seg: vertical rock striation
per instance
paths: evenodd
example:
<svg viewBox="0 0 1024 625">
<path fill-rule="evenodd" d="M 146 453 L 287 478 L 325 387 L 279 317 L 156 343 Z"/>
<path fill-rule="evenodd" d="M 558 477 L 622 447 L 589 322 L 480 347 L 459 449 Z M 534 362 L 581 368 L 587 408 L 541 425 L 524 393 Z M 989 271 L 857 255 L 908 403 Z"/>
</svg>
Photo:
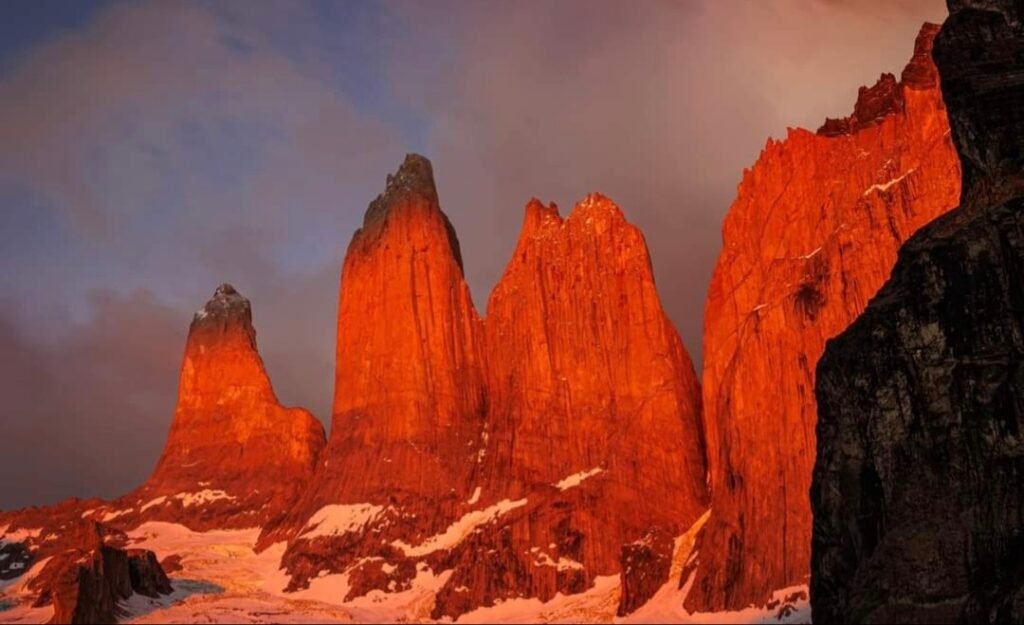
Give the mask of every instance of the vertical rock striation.
<svg viewBox="0 0 1024 625">
<path fill-rule="evenodd" d="M 553 205 L 546 207 L 534 199 L 527 207 L 523 229 L 515 253 L 490 298 L 487 313 L 487 341 L 491 364 L 489 374 L 490 404 L 487 488 L 483 492 L 503 491 L 514 496 L 535 483 L 554 483 L 574 474 L 598 469 L 623 505 L 620 514 L 626 524 L 640 525 L 651 520 L 687 527 L 706 510 L 705 467 L 700 417 L 699 385 L 690 360 L 673 325 L 661 308 L 643 235 L 610 199 L 597 194 L 586 197 L 564 221 Z M 618 560 L 618 550 L 606 557 Z"/>
<path fill-rule="evenodd" d="M 921 229 L 902 249 L 890 279 L 852 327 L 830 342 L 818 368 L 818 451 L 811 496 L 814 518 L 811 600 L 815 622 L 1019 622 L 1024 620 L 1024 442 L 1024 298 L 1024 32 L 1021 3 L 995 0 L 949 2 L 950 15 L 937 39 L 934 54 L 963 171 L 962 206 Z"/>
<path fill-rule="evenodd" d="M 705 311 L 703 396 L 713 512 L 700 540 L 697 577 L 686 603 L 689 610 L 713 611 L 763 603 L 774 590 L 805 582 L 810 568 L 811 515 L 807 497 L 815 455 L 815 367 L 827 340 L 847 328 L 887 278 L 901 244 L 921 226 L 957 205 L 961 176 L 930 51 L 938 27 L 926 24 L 919 33 L 913 57 L 899 80 L 885 73 L 873 87 L 861 89 L 852 116 L 826 122 L 817 133 L 791 129 L 785 141 L 769 141 L 753 168 L 745 173 L 723 227 L 723 249 L 714 272 Z"/>
<path fill-rule="evenodd" d="M 705 462 L 701 430 L 699 386 L 690 361 L 673 326 L 661 308 L 643 235 L 610 199 L 594 193 L 578 204 L 564 220 L 555 206 L 529 202 L 516 251 L 489 299 L 486 323 L 489 413 L 478 496 L 482 506 L 501 500 L 527 500 L 522 513 L 508 515 L 479 538 L 503 553 L 502 562 L 464 559 L 448 586 L 468 589 L 458 597 L 441 596 L 445 614 L 455 616 L 467 601 L 490 606 L 496 599 L 537 595 L 543 600 L 589 587 L 596 576 L 622 574 L 651 578 L 634 585 L 625 609 L 634 609 L 667 580 L 667 570 L 646 571 L 622 566 L 624 549 L 636 551 L 641 544 L 657 552 L 649 558 L 671 560 L 672 541 L 653 541 L 652 536 L 679 535 L 706 510 Z M 499 540 L 505 531 L 512 539 Z"/>
<path fill-rule="evenodd" d="M 467 490 L 483 420 L 485 400 L 479 319 L 463 276 L 459 246 L 454 230 L 440 207 L 429 160 L 409 154 L 382 194 L 369 205 L 362 229 L 355 234 L 346 255 L 341 277 L 333 423 L 329 451 L 315 488 L 329 487 L 354 502 L 390 503 L 394 497 L 430 498 L 437 504 L 469 495 Z"/>
<path fill-rule="evenodd" d="M 286 521 L 266 530 L 262 542 L 289 541 L 283 560 L 291 590 L 305 588 L 321 574 L 347 574 L 349 599 L 374 591 L 403 592 L 426 574 L 438 578 L 432 617 L 456 617 L 475 608 L 518 597 L 550 598 L 587 590 L 598 576 L 617 575 L 626 563 L 670 561 L 672 540 L 707 509 L 704 454 L 701 436 L 699 387 L 689 358 L 659 303 L 644 239 L 607 197 L 590 195 L 564 221 L 553 208 L 530 202 L 517 251 L 491 298 L 486 323 L 477 316 L 463 276 L 457 239 L 439 204 L 429 161 L 411 154 L 367 211 L 364 225 L 350 244 L 343 267 L 340 300 L 334 425 L 313 483 Z M 665 566 L 642 570 L 637 566 L 625 611 L 642 603 L 668 577 Z"/>
<path fill-rule="evenodd" d="M 287 520 L 264 535 L 264 543 L 284 538 L 291 541 L 283 562 L 293 577 L 292 589 L 304 587 L 320 571 L 343 572 L 368 553 L 403 560 L 403 551 L 392 543 L 416 544 L 445 530 L 466 507 L 471 476 L 476 470 L 486 406 L 481 323 L 464 280 L 458 242 L 452 226 L 440 208 L 430 161 L 410 153 L 394 175 L 388 175 L 386 190 L 368 206 L 362 227 L 352 238 L 343 264 L 339 302 L 335 397 L 331 436 L 312 484 Z M 377 575 L 386 586 L 388 577 Z M 415 574 L 415 567 L 401 569 Z"/>
</svg>

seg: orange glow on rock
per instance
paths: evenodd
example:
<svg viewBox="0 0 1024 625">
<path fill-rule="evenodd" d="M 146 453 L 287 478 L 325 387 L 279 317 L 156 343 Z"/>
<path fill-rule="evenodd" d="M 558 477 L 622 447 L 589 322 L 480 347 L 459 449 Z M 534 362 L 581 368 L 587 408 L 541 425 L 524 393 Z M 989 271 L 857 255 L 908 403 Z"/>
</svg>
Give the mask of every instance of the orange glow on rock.
<svg viewBox="0 0 1024 625">
<path fill-rule="evenodd" d="M 770 140 L 752 169 L 746 171 L 723 227 L 723 244 L 706 301 L 703 386 L 713 510 L 700 544 L 700 566 L 686 608 L 701 611 L 736 609 L 763 603 L 773 590 L 806 582 L 809 574 L 811 523 L 808 495 L 815 456 L 815 368 L 826 341 L 848 327 L 888 277 L 901 244 L 920 227 L 957 205 L 960 192 L 959 160 L 951 139 L 930 47 L 939 26 L 924 25 L 901 83 L 884 74 L 875 87 L 862 89 L 852 117 L 828 121 L 817 134 L 800 129 L 790 130 L 784 141 Z"/>
</svg>

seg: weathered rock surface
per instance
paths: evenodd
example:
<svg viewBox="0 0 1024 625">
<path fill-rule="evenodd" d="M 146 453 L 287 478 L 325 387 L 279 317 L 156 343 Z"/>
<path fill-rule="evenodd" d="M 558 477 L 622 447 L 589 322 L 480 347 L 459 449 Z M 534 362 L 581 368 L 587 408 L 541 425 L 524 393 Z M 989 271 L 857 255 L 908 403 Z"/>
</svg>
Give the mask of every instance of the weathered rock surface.
<svg viewBox="0 0 1024 625">
<path fill-rule="evenodd" d="M 753 169 L 746 171 L 723 227 L 723 249 L 716 266 L 705 310 L 703 395 L 713 512 L 700 540 L 697 578 L 686 603 L 689 610 L 712 611 L 763 604 L 773 590 L 804 583 L 810 570 L 811 515 L 807 497 L 815 455 L 814 371 L 827 339 L 844 330 L 887 278 L 900 245 L 921 226 L 957 205 L 961 179 L 937 78 L 929 54 L 937 26 L 924 25 L 901 83 L 885 74 L 874 87 L 862 89 L 852 116 L 843 120 L 829 120 L 818 133 L 792 129 L 784 141 L 769 141 Z"/>
<path fill-rule="evenodd" d="M 119 603 L 137 593 L 153 598 L 172 592 L 169 580 L 152 552 L 125 548 L 127 537 L 121 532 L 83 517 L 101 503 L 97 500 L 83 501 L 72 499 L 56 505 L 0 514 L 0 554 L 7 555 L 0 562 L 0 579 L 13 580 L 30 573 L 26 588 L 34 594 L 33 607 L 53 606 L 52 623 L 94 623 L 115 622 L 121 614 Z"/>
<path fill-rule="evenodd" d="M 951 14 L 937 39 L 934 53 L 956 145 L 962 159 L 964 193 L 961 207 L 921 229 L 903 248 L 889 280 L 859 319 L 829 345 L 818 367 L 818 451 L 811 494 L 814 520 L 811 596 L 814 622 L 1024 622 L 1024 446 L 1020 437 L 1024 426 L 1024 79 L 1024 32 L 1020 2 L 987 0 L 978 2 L 949 1 Z"/>
<path fill-rule="evenodd" d="M 457 238 L 439 204 L 429 160 L 409 154 L 395 175 L 389 175 L 386 190 L 368 206 L 363 225 L 350 242 L 342 270 L 338 325 L 336 384 L 331 437 L 311 485 L 288 519 L 266 531 L 264 542 L 291 539 L 283 561 L 293 580 L 292 588 L 302 588 L 320 571 L 341 572 L 352 568 L 364 557 L 390 556 L 397 562 L 405 556 L 393 543 L 417 544 L 442 532 L 468 509 L 470 476 L 476 471 L 486 406 L 481 324 L 463 277 Z M 402 566 L 397 570 L 414 573 L 415 569 Z"/>
<path fill-rule="evenodd" d="M 286 538 L 290 542 L 283 560 L 293 590 L 305 588 L 321 574 L 348 573 L 348 599 L 373 591 L 402 592 L 421 574 L 443 575 L 431 614 L 438 619 L 519 596 L 547 599 L 588 589 L 597 576 L 619 574 L 623 559 L 670 562 L 673 544 L 653 537 L 679 534 L 706 510 L 705 467 L 701 434 L 699 388 L 691 363 L 657 298 L 644 238 L 606 197 L 590 196 L 564 221 L 553 207 L 530 202 L 517 251 L 491 298 L 486 324 L 477 315 L 464 280 L 455 232 L 440 208 L 429 161 L 411 154 L 368 210 L 362 227 L 351 243 L 343 266 L 339 314 L 335 409 L 333 432 L 311 487 L 288 518 L 265 531 L 263 545 Z M 667 579 L 666 566 L 643 572 L 633 568 L 629 606 L 639 605 Z"/>
<path fill-rule="evenodd" d="M 618 616 L 626 616 L 648 602 L 669 578 L 676 535 L 674 531 L 668 531 L 662 528 L 652 528 L 642 539 L 624 546 L 621 555 L 621 568 L 622 594 L 617 612 Z"/>
<path fill-rule="evenodd" d="M 623 545 L 643 540 L 656 528 L 679 534 L 706 510 L 705 462 L 700 419 L 699 386 L 690 360 L 659 302 L 644 238 L 610 199 L 597 194 L 588 196 L 563 220 L 554 205 L 546 206 L 533 199 L 528 205 L 517 249 L 489 300 L 486 322 L 489 403 L 487 442 L 482 458 L 481 503 L 526 497 L 557 531 L 532 521 L 524 531 L 498 523 L 494 530 L 523 538 L 509 549 L 520 573 L 497 584 L 486 581 L 492 562 L 465 562 L 480 571 L 454 575 L 477 602 L 489 606 L 495 599 L 538 593 L 544 598 L 620 570 Z M 535 564 L 540 551 L 555 561 L 576 562 L 573 575 Z M 551 485 L 577 485 L 571 499 Z M 572 553 L 563 553 L 565 533 L 574 535 Z M 647 583 L 631 595 L 630 602 L 642 603 L 638 593 L 654 586 Z M 504 560 L 496 570 L 507 570 L 512 565 Z M 664 556 L 672 559 L 670 543 Z"/>
<path fill-rule="evenodd" d="M 280 406 L 257 349 L 250 303 L 229 284 L 223 284 L 192 319 L 180 377 L 178 401 L 165 449 L 152 476 L 140 489 L 112 504 L 106 514 L 123 516 L 122 523 L 163 519 L 198 529 L 262 526 L 285 512 L 311 478 L 319 453 L 326 441 L 322 425 L 307 410 Z"/>
</svg>

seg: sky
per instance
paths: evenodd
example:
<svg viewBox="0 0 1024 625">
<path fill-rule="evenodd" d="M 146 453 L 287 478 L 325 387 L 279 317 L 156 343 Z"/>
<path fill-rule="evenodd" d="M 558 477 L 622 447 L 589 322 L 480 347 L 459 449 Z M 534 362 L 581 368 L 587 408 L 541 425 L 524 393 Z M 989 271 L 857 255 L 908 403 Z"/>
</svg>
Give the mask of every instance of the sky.
<svg viewBox="0 0 1024 625">
<path fill-rule="evenodd" d="M 739 0 L 499 2 L 155 1 L 7 0 L 0 4 L 0 472 L 0 509 L 51 503 L 70 496 L 118 496 L 140 484 L 154 467 L 172 417 L 188 322 L 221 282 L 232 282 L 252 303 L 260 350 L 281 401 L 309 408 L 329 426 L 339 271 L 345 249 L 365 210 L 408 151 L 432 159 L 441 203 L 458 232 L 470 287 L 480 313 L 515 246 L 525 203 L 533 196 L 558 203 L 564 215 L 590 191 L 609 195 L 646 235 L 663 304 L 699 368 L 704 299 L 721 240 L 720 227 L 744 168 L 752 166 L 769 137 L 784 137 L 787 127 L 817 128 L 825 117 L 850 114 L 859 86 L 903 69 L 921 23 L 945 18 L 943 0 Z"/>
</svg>

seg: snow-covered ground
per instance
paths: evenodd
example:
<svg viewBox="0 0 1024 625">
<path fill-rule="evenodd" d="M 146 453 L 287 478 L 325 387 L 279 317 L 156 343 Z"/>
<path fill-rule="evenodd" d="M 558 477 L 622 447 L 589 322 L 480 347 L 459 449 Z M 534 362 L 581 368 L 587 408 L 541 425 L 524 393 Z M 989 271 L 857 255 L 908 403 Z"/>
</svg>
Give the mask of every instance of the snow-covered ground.
<svg viewBox="0 0 1024 625">
<path fill-rule="evenodd" d="M 14 579 L 0 582 L 0 623 L 46 623 L 54 616 L 54 610 L 52 606 L 37 608 L 31 607 L 31 593 L 28 588 L 29 582 L 43 570 L 50 558 L 46 558 L 37 562 L 23 575 Z M 6 538 L 11 539 L 10 534 Z"/>
<path fill-rule="evenodd" d="M 452 573 L 432 571 L 422 563 L 410 590 L 394 593 L 376 591 L 350 602 L 341 602 L 348 591 L 348 579 L 346 574 L 325 575 L 312 581 L 309 589 L 292 594 L 282 592 L 288 581 L 286 574 L 278 568 L 285 544 L 276 544 L 258 555 L 253 549 L 259 533 L 257 529 L 197 533 L 175 524 L 150 522 L 130 533 L 133 547 L 153 550 L 161 560 L 170 555 L 179 555 L 182 569 L 171 574 L 174 594 L 155 600 L 136 595 L 122 605 L 126 613 L 124 621 L 134 623 L 179 622 L 183 623 L 414 622 L 428 622 L 434 595 Z M 620 594 L 618 576 L 599 577 L 590 590 L 573 596 L 559 595 L 545 604 L 536 599 L 513 599 L 463 615 L 457 623 L 561 622 L 790 623 L 809 622 L 809 607 L 806 599 L 796 602 L 785 615 L 774 609 L 752 608 L 736 612 L 709 614 L 688 614 L 681 608 L 689 583 L 680 589 L 677 582 L 684 567 L 693 556 L 694 540 L 707 515 L 677 540 L 670 580 L 645 607 L 623 619 L 614 617 Z M 52 608 L 32 609 L 25 603 L 27 583 L 46 563 L 38 563 L 21 579 L 0 583 L 0 623 L 45 623 L 52 615 Z M 511 502 L 501 502 L 499 510 L 488 510 L 488 517 L 504 512 Z M 801 588 L 779 590 L 776 597 L 785 598 Z M 3 609 L 4 602 L 15 606 Z"/>
</svg>

